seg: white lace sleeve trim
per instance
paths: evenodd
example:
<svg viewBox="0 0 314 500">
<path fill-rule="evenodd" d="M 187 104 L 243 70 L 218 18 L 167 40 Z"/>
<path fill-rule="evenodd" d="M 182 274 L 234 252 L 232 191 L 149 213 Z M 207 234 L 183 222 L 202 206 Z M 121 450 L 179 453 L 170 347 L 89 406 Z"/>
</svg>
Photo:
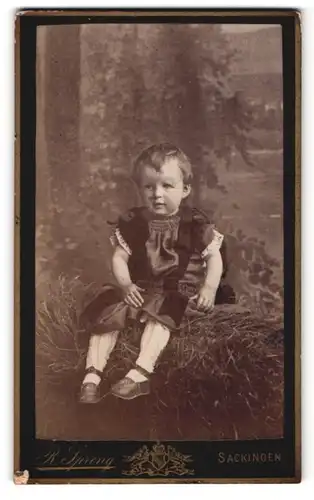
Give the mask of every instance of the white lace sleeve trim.
<svg viewBox="0 0 314 500">
<path fill-rule="evenodd" d="M 214 237 L 210 244 L 204 249 L 201 255 L 203 259 L 207 258 L 207 257 L 215 254 L 220 250 L 224 237 L 224 236 L 215 229 L 213 230 L 214 234 Z"/>
<path fill-rule="evenodd" d="M 116 228 L 113 234 L 110 238 L 110 241 L 113 247 L 115 247 L 118 245 L 122 247 L 131 257 L 132 253 L 132 252 L 130 248 L 126 242 L 121 234 L 120 230 L 117 228 Z"/>
</svg>

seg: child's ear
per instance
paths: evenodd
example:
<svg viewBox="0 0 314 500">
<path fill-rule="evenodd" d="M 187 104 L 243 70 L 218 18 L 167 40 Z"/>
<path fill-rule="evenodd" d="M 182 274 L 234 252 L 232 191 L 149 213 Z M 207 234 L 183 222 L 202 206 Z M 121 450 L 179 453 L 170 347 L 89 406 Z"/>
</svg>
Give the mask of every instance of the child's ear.
<svg viewBox="0 0 314 500">
<path fill-rule="evenodd" d="M 185 198 L 190 194 L 191 190 L 191 185 L 189 184 L 185 184 L 183 190 L 183 198 Z"/>
</svg>

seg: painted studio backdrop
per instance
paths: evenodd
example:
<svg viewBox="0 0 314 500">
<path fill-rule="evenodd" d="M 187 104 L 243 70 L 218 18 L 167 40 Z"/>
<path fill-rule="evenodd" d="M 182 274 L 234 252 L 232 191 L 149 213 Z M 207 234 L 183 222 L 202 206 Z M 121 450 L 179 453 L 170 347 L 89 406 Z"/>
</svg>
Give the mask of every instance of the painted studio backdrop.
<svg viewBox="0 0 314 500">
<path fill-rule="evenodd" d="M 162 24 L 101 24 L 40 27 L 37 32 L 37 96 L 36 291 L 37 309 L 36 354 L 36 431 L 39 438 L 73 440 L 253 439 L 282 436 L 283 399 L 283 268 L 282 197 L 283 184 L 281 28 L 277 26 Z M 142 149 L 153 143 L 174 142 L 191 158 L 194 169 L 193 202 L 209 214 L 225 237 L 228 246 L 229 280 L 237 293 L 237 304 L 232 312 L 218 310 L 171 341 L 163 354 L 154 377 L 152 394 L 127 402 L 107 397 L 98 405 L 79 406 L 77 397 L 84 368 L 85 347 L 78 341 L 77 320 L 84 304 L 111 278 L 109 228 L 107 224 L 128 208 L 138 204 L 138 196 L 130 177 L 132 162 Z M 124 332 L 108 369 L 108 377 L 116 381 L 133 362 L 139 349 L 135 332 Z"/>
</svg>

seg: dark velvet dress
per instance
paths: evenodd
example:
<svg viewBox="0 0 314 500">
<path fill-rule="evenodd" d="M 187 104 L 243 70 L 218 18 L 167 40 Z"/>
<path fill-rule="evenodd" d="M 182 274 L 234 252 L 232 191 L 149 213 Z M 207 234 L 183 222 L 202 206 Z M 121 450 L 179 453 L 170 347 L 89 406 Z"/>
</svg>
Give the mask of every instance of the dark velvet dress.
<svg viewBox="0 0 314 500">
<path fill-rule="evenodd" d="M 226 259 L 224 238 L 202 212 L 194 208 L 182 207 L 175 215 L 168 217 L 153 216 L 146 208 L 137 207 L 122 215 L 114 226 L 111 240 L 114 245 L 120 245 L 129 255 L 128 265 L 132 281 L 145 290 L 142 294 L 144 301 L 143 307 L 137 309 L 124 304 L 120 289 L 116 285 L 105 284 L 103 290 L 87 307 L 81 318 L 85 327 L 89 327 L 92 333 L 102 333 L 123 329 L 129 319 L 134 319 L 144 312 L 151 318 L 168 327 L 171 332 L 179 331 L 193 318 L 206 314 L 196 310 L 196 303 L 190 298 L 197 293 L 204 280 L 206 265 L 205 259 L 212 251 L 221 251 L 224 268 L 223 279 L 226 274 Z M 235 296 L 232 288 L 222 282 L 216 294 L 216 303 L 235 303 Z"/>
</svg>

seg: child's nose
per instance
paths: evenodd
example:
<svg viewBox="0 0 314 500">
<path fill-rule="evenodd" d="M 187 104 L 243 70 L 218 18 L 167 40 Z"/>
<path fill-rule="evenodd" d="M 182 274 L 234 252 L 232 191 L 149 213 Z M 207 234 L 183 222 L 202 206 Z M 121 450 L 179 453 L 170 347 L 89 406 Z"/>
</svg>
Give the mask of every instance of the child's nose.
<svg viewBox="0 0 314 500">
<path fill-rule="evenodd" d="M 161 186 L 156 186 L 155 189 L 155 193 L 154 191 L 155 198 L 157 198 L 162 197 L 163 191 Z"/>
</svg>

